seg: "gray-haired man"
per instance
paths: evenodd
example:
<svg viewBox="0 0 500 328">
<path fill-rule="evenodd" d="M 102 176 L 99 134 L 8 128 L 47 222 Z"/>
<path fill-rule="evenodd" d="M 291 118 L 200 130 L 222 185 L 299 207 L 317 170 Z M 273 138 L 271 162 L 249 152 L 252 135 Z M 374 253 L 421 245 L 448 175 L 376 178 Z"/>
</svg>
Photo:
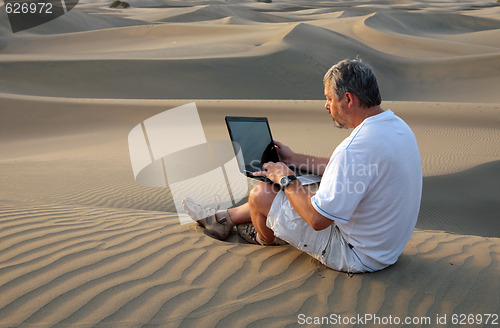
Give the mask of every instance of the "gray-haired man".
<svg viewBox="0 0 500 328">
<path fill-rule="evenodd" d="M 264 245 L 278 245 L 284 241 L 309 254 L 332 269 L 348 272 L 366 272 L 380 270 L 396 262 L 413 232 L 416 222 L 420 205 L 422 185 L 422 173 L 420 156 L 415 137 L 409 126 L 391 111 L 382 109 L 381 98 L 376 78 L 371 68 L 360 60 L 343 60 L 329 69 L 324 78 L 325 108 L 337 127 L 354 129 L 350 136 L 338 145 L 330 158 L 321 158 L 298 154 L 282 143 L 276 142 L 281 162 L 263 164 L 264 171 L 254 174 L 267 177 L 281 187 L 267 183 L 260 183 L 251 191 L 248 203 L 225 211 L 217 211 L 202 207 L 190 199 L 185 199 L 184 206 L 189 214 L 218 238 L 226 239 L 235 224 L 252 222 L 256 231 L 255 242 Z M 302 186 L 289 169 L 291 165 L 308 168 L 310 172 L 322 175 L 320 186 L 315 193 Z"/>
</svg>

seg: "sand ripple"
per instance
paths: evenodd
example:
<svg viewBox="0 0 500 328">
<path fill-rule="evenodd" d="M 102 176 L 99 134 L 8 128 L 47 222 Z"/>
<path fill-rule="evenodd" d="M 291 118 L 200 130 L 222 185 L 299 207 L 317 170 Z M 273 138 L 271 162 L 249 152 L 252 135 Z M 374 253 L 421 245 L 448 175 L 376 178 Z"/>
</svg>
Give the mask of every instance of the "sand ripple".
<svg viewBox="0 0 500 328">
<path fill-rule="evenodd" d="M 500 269 L 500 239 L 457 235 L 436 232 L 416 231 L 397 265 L 379 273 L 350 276 L 326 269 L 303 254 L 289 247 L 267 248 L 230 242 L 220 242 L 207 237 L 194 226 L 179 226 L 175 217 L 158 212 L 75 206 L 13 206 L 1 205 L 0 210 L 0 244 L 7 246 L 0 254 L 0 319 L 1 326 L 126 326 L 149 325 L 175 327 L 244 326 L 258 324 L 281 326 L 297 323 L 300 312 L 309 316 L 327 316 L 331 313 L 348 316 L 358 313 L 371 313 L 379 315 L 430 316 L 474 311 L 498 313 L 499 280 L 495 278 Z"/>
</svg>

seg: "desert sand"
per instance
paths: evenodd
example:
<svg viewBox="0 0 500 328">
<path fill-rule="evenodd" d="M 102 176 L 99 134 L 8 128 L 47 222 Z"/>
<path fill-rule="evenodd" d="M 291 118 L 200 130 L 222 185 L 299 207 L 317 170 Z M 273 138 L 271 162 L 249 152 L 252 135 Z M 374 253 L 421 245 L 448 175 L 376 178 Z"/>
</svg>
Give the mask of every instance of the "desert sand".
<svg viewBox="0 0 500 328">
<path fill-rule="evenodd" d="M 457 326 L 451 321 L 473 313 L 474 327 L 485 326 L 486 314 L 500 316 L 500 93 L 500 3 L 481 0 L 463 2 L 443 1 L 275 1 L 266 4 L 253 1 L 150 1 L 131 1 L 128 9 L 110 9 L 108 1 L 81 1 L 73 10 L 53 21 L 23 32 L 13 33 L 2 6 L 0 16 L 0 327 L 217 327 L 290 327 L 317 320 L 373 316 L 394 322 L 382 326 L 435 327 Z M 383 106 L 403 118 L 415 132 L 421 153 L 424 177 L 422 204 L 416 230 L 397 263 L 381 272 L 351 275 L 330 270 L 290 246 L 262 247 L 245 243 L 235 232 L 225 243 L 209 237 L 195 224 L 180 225 L 169 189 L 140 186 L 133 178 L 127 137 L 131 129 L 149 117 L 195 100 L 207 140 L 228 140 L 224 115 L 268 116 L 274 137 L 300 152 L 326 157 L 350 131 L 336 129 L 323 108 L 322 76 L 338 60 L 359 55 L 375 68 L 384 99 Z M 343 327 L 376 327 L 373 321 L 351 322 Z M 396 324 L 394 319 L 413 319 L 415 324 Z M 328 320 L 314 326 L 337 326 Z"/>
</svg>

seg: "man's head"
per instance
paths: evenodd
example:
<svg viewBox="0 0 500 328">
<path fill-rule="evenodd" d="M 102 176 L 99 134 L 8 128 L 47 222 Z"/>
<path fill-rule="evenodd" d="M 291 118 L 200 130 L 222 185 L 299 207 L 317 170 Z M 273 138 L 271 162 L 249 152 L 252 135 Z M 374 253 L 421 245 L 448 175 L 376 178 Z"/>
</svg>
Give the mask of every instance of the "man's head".
<svg viewBox="0 0 500 328">
<path fill-rule="evenodd" d="M 366 109 L 371 110 L 380 106 L 381 102 L 381 97 L 376 78 L 371 68 L 360 60 L 355 60 L 345 59 L 330 68 L 324 77 L 325 95 L 327 99 L 325 107 L 329 112 L 335 123 L 339 127 L 351 127 L 356 126 L 356 119 L 364 114 L 357 109 Z"/>
</svg>

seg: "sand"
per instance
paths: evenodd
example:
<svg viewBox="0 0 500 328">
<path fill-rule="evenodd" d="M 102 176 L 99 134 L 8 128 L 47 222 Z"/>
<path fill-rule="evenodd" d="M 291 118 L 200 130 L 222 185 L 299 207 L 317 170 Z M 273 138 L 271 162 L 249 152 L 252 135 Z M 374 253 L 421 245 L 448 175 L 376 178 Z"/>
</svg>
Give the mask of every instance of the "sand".
<svg viewBox="0 0 500 328">
<path fill-rule="evenodd" d="M 0 327 L 103 327 L 157 326 L 162 327 L 289 327 L 316 320 L 371 315 L 383 320 L 408 317 L 421 323 L 407 326 L 451 327 L 454 314 L 500 314 L 500 96 L 495 87 L 500 84 L 500 6 L 493 1 L 441 2 L 394 1 L 334 2 L 306 1 L 262 3 L 251 1 L 152 1 L 130 1 L 131 8 L 111 10 L 107 2 L 81 2 L 65 16 L 36 28 L 12 34 L 3 10 L 0 14 Z M 418 226 L 398 262 L 381 272 L 351 275 L 330 270 L 290 246 L 264 247 L 246 244 L 235 233 L 225 243 L 211 238 L 194 224 L 180 225 L 169 190 L 138 185 L 131 171 L 127 137 L 133 127 L 155 114 L 195 100 L 207 140 L 228 140 L 224 115 L 269 116 L 274 137 L 300 152 L 326 157 L 350 131 L 336 129 L 323 109 L 322 77 L 327 68 L 342 58 L 360 55 L 375 68 L 383 94 L 383 106 L 403 118 L 415 132 L 422 156 L 424 187 Z M 374 321 L 341 325 L 347 327 L 371 327 Z M 322 326 L 335 326 L 331 320 Z"/>
</svg>

